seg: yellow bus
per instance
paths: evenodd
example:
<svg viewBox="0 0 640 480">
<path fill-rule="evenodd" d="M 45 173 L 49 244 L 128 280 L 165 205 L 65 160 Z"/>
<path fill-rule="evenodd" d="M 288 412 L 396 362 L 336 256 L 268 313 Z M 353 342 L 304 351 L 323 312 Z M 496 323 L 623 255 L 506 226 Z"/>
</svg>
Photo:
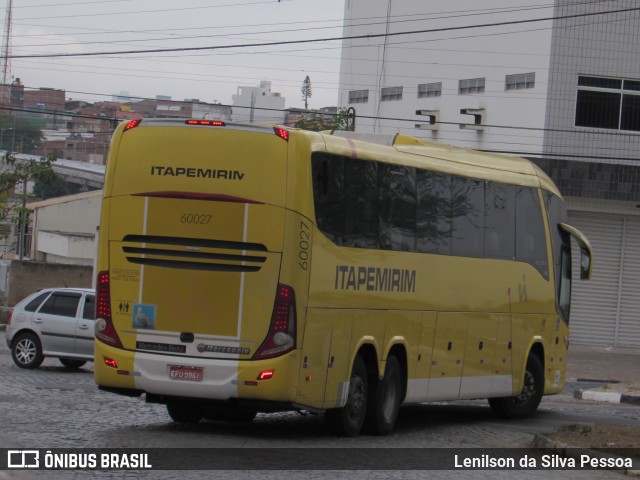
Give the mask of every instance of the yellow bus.
<svg viewBox="0 0 640 480">
<path fill-rule="evenodd" d="M 105 178 L 98 252 L 95 380 L 101 389 L 166 405 L 170 417 L 176 422 L 197 422 L 203 419 L 251 421 L 258 412 L 296 410 L 323 413 L 332 432 L 353 437 L 362 431 L 383 435 L 393 430 L 401 404 L 485 398 L 498 415 L 512 419 L 535 412 L 543 394 L 555 394 L 563 389 L 568 351 L 571 272 L 571 236 L 581 252 L 580 277 L 591 276 L 591 246 L 580 232 L 566 224 L 566 208 L 552 181 L 529 161 L 429 143 L 408 136 L 306 131 L 278 127 L 218 122 L 144 119 L 120 125 L 113 136 Z"/>
</svg>

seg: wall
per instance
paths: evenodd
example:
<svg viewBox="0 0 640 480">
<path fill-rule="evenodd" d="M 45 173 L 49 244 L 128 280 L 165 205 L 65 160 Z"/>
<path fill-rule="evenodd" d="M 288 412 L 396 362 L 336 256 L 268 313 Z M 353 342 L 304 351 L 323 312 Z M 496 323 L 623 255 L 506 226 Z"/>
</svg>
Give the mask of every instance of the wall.
<svg viewBox="0 0 640 480">
<path fill-rule="evenodd" d="M 552 7 L 548 5 L 533 7 L 528 0 L 488 0 L 481 2 L 469 0 L 431 0 L 427 2 L 379 0 L 347 0 L 345 4 L 344 36 L 351 36 L 391 34 L 387 37 L 348 39 L 343 41 L 341 64 L 339 103 L 341 107 L 354 107 L 356 111 L 356 131 L 366 133 L 394 133 L 399 131 L 409 135 L 469 148 L 538 153 L 542 148 L 551 37 L 550 33 L 551 21 L 542 21 L 520 25 L 496 25 L 496 23 L 551 17 Z M 535 73 L 535 88 L 506 90 L 505 75 Z M 469 129 L 460 129 L 459 125 L 473 122 L 473 117 L 459 113 L 464 108 L 485 110 L 484 124 L 490 125 L 480 132 Z M 415 129 L 416 121 L 425 121 L 425 117 L 416 115 L 416 110 L 439 110 L 439 124 L 435 130 Z M 485 93 L 458 94 L 459 80 L 485 78 Z M 442 95 L 418 98 L 418 84 L 442 82 Z M 403 86 L 402 100 L 380 101 L 381 87 Z M 368 102 L 349 104 L 349 90 L 369 89 Z M 419 34 L 401 35 L 406 31 L 425 31 Z M 469 28 L 480 24 L 494 24 L 481 28 Z"/>
<path fill-rule="evenodd" d="M 27 261 L 13 261 L 10 266 L 7 285 L 8 291 L 4 291 L 8 304 L 12 306 L 25 297 L 38 289 L 50 287 L 82 287 L 91 288 L 93 280 L 93 268 L 88 266 L 58 265 Z"/>
</svg>

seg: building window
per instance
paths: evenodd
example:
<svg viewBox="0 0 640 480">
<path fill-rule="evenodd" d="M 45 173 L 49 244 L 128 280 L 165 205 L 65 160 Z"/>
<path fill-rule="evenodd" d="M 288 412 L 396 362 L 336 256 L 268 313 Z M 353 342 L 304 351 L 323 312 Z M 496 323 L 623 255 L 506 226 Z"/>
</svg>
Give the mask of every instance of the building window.
<svg viewBox="0 0 640 480">
<path fill-rule="evenodd" d="M 399 86 L 397 87 L 386 87 L 381 89 L 381 101 L 385 101 L 400 100 L 402 99 L 403 87 Z"/>
<path fill-rule="evenodd" d="M 418 98 L 429 97 L 437 97 L 441 96 L 442 90 L 442 82 L 435 82 L 437 83 L 418 84 Z"/>
<path fill-rule="evenodd" d="M 505 86 L 506 90 L 514 90 L 523 89 L 534 88 L 535 84 L 535 73 L 527 73 L 523 74 L 506 75 Z"/>
<path fill-rule="evenodd" d="M 576 126 L 633 131 L 640 131 L 640 81 L 636 80 L 578 76 L 578 84 L 575 123 Z"/>
<path fill-rule="evenodd" d="M 459 89 L 458 93 L 461 94 L 484 93 L 485 89 L 485 78 L 476 78 L 474 79 L 467 79 L 459 81 Z"/>
<path fill-rule="evenodd" d="M 369 90 L 357 90 L 353 91 L 349 91 L 349 102 L 350 104 L 357 103 L 367 103 L 368 101 L 369 94 Z"/>
</svg>

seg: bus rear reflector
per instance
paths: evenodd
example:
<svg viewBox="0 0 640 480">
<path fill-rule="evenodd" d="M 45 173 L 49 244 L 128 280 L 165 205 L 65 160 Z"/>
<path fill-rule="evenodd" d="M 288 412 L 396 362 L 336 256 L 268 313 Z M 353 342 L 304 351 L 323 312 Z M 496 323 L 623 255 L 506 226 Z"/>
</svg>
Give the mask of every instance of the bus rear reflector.
<svg viewBox="0 0 640 480">
<path fill-rule="evenodd" d="M 217 126 L 221 127 L 226 126 L 226 123 L 222 121 L 202 120 L 191 119 L 184 122 L 188 125 L 207 126 Z"/>
<path fill-rule="evenodd" d="M 276 135 L 286 141 L 290 140 L 289 139 L 289 134 L 288 130 L 280 127 L 274 127 L 274 131 Z"/>
<path fill-rule="evenodd" d="M 142 121 L 141 119 L 135 119 L 137 120 L 132 120 L 127 123 L 124 128 L 124 130 L 125 132 L 139 126 Z"/>
<path fill-rule="evenodd" d="M 282 284 L 278 284 L 276 296 L 269 329 L 267 336 L 252 358 L 257 360 L 276 357 L 284 354 L 294 349 L 296 344 L 296 314 L 295 293 L 292 287 Z"/>
<path fill-rule="evenodd" d="M 109 272 L 103 271 L 98 273 L 97 277 L 96 292 L 96 310 L 95 333 L 96 338 L 104 343 L 117 348 L 124 348 L 113 325 L 110 298 L 110 285 Z"/>
</svg>

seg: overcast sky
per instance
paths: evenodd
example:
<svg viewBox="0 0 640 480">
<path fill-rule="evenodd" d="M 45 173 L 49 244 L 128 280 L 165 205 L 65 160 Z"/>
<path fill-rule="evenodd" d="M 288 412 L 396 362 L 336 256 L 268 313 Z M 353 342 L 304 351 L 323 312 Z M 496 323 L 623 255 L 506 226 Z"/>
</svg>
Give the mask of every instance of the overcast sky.
<svg viewBox="0 0 640 480">
<path fill-rule="evenodd" d="M 343 0 L 13 0 L 12 55 L 110 52 L 219 46 L 319 38 L 338 37 L 342 34 Z M 157 95 L 171 96 L 175 100 L 195 98 L 208 102 L 230 104 L 238 86 L 257 86 L 261 80 L 271 80 L 273 92 L 279 92 L 286 98 L 286 107 L 303 107 L 300 89 L 306 74 L 312 79 L 312 93 L 309 108 L 337 105 L 340 41 L 322 43 L 160 53 L 102 55 L 86 57 L 16 58 L 11 59 L 11 74 L 29 88 L 47 87 L 65 89 L 69 99 L 109 100 L 114 93 L 127 92 L 132 96 L 153 98 Z M 3 33 L 8 0 L 2 0 Z"/>
</svg>

